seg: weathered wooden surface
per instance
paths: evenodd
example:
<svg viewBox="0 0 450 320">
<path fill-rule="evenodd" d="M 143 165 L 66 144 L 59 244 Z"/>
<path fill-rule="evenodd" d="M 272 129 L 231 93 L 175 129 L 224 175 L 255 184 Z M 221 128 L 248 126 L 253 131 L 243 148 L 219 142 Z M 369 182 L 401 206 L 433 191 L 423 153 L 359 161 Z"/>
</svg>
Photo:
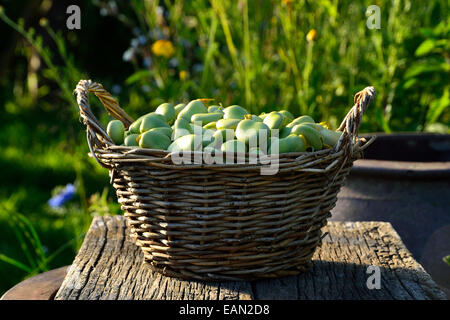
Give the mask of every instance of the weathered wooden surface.
<svg viewBox="0 0 450 320">
<path fill-rule="evenodd" d="M 322 246 L 314 253 L 312 268 L 302 275 L 249 282 L 238 281 L 209 282 L 180 280 L 163 276 L 150 270 L 143 260 L 143 253 L 129 240 L 124 218 L 120 216 L 95 218 L 82 246 L 57 294 L 55 299 L 217 299 L 402 299 L 446 299 L 445 293 L 440 291 L 429 275 L 411 256 L 389 223 L 377 222 L 330 222 L 324 231 L 329 233 L 323 240 Z M 372 273 L 367 273 L 368 266 L 379 266 L 381 271 L 381 289 L 367 289 L 367 279 Z"/>
<path fill-rule="evenodd" d="M 66 275 L 69 266 L 65 266 L 53 270 L 36 275 L 19 283 L 10 289 L 2 296 L 0 300 L 52 300 L 60 287 Z"/>
</svg>

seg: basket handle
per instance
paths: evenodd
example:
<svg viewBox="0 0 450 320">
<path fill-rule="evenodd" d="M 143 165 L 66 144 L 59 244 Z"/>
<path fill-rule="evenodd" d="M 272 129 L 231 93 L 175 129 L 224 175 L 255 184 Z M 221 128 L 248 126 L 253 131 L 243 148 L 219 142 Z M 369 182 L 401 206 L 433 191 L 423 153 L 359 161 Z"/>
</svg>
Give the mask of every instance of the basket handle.
<svg viewBox="0 0 450 320">
<path fill-rule="evenodd" d="M 344 142 L 348 142 L 349 144 L 354 143 L 357 137 L 360 126 L 362 121 L 362 117 L 365 111 L 370 104 L 373 100 L 376 94 L 374 86 L 370 86 L 365 88 L 356 94 L 354 98 L 354 106 L 350 110 L 345 117 L 337 130 L 339 131 L 343 131 L 342 135 L 335 147 L 338 151 Z"/>
<path fill-rule="evenodd" d="M 87 140 L 91 154 L 100 165 L 106 168 L 110 168 L 111 167 L 101 162 L 96 156 L 92 146 L 103 148 L 114 144 L 113 142 L 95 116 L 92 112 L 89 103 L 88 96 L 90 92 L 96 95 L 110 115 L 124 124 L 125 128 L 129 127 L 133 120 L 123 109 L 121 109 L 116 99 L 114 99 L 110 93 L 105 90 L 101 84 L 88 80 L 80 80 L 74 91 L 80 111 L 80 115 L 87 130 Z"/>
</svg>

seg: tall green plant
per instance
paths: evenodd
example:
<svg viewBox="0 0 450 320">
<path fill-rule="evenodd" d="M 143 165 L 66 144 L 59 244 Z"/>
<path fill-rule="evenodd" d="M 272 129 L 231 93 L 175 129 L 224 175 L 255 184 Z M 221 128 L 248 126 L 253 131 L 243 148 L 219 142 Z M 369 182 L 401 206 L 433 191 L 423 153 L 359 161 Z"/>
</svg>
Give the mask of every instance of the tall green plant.
<svg viewBox="0 0 450 320">
<path fill-rule="evenodd" d="M 34 28 L 25 29 L 24 20 L 20 19 L 16 22 L 12 21 L 6 14 L 3 9 L 0 9 L 0 19 L 25 38 L 29 43 L 38 53 L 45 63 L 46 67 L 41 73 L 43 77 L 51 81 L 60 88 L 60 98 L 68 104 L 73 106 L 72 111 L 73 118 L 79 117 L 78 107 L 72 93 L 76 84 L 82 77 L 83 73 L 78 70 L 74 63 L 73 58 L 68 53 L 64 37 L 61 32 L 56 32 L 51 28 L 47 19 L 43 18 L 40 20 L 40 24 L 47 32 L 56 46 L 58 53 L 64 64 L 61 66 L 54 64 L 55 56 L 50 47 L 44 44 L 42 36 L 36 33 Z"/>
</svg>

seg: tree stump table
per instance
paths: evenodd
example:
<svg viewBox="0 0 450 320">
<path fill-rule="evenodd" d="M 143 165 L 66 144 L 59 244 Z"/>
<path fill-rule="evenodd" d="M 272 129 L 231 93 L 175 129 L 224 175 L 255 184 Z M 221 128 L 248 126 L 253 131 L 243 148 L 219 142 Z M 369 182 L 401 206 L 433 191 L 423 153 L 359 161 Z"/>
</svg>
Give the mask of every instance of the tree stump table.
<svg viewBox="0 0 450 320">
<path fill-rule="evenodd" d="M 390 300 L 394 299 L 407 300 L 448 299 L 421 266 L 413 258 L 389 223 L 381 222 L 329 222 L 323 231 L 327 233 L 313 256 L 311 269 L 301 275 L 247 282 L 243 281 L 225 281 L 211 282 L 182 280 L 164 276 L 151 270 L 143 260 L 143 253 L 129 238 L 124 217 L 120 216 L 95 217 L 86 236 L 83 244 L 54 298 L 58 300 L 137 299 L 197 300 L 250 299 L 285 299 L 289 300 L 304 299 L 377 299 Z M 370 277 L 375 276 L 375 269 L 379 270 L 379 288 L 372 287 Z"/>
</svg>

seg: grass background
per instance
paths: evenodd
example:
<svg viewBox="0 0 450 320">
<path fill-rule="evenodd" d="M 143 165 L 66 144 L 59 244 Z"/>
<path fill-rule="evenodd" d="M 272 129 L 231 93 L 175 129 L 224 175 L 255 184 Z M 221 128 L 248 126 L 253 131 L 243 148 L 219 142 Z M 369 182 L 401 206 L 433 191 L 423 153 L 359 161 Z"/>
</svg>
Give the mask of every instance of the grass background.
<svg viewBox="0 0 450 320">
<path fill-rule="evenodd" d="M 68 30 L 66 8 L 74 1 L 5 1 L 0 11 L 0 31 L 3 41 L 0 53 L 0 163 L 1 173 L 0 196 L 0 274 L 0 294 L 26 277 L 71 263 L 94 216 L 107 213 L 120 214 L 107 172 L 89 158 L 84 129 L 72 91 L 80 79 L 92 79 L 99 82 L 119 100 L 121 106 L 133 117 L 152 111 L 162 102 L 185 102 L 195 98 L 214 98 L 225 105 L 238 104 L 256 113 L 285 107 L 296 115 L 309 114 L 318 121 L 326 120 L 335 128 L 352 105 L 354 93 L 371 84 L 377 89 L 377 98 L 364 117 L 360 132 L 382 132 L 417 131 L 448 133 L 450 120 L 450 81 L 449 3 L 445 0 L 416 1 L 396 0 L 362 1 L 339 0 L 297 1 L 280 0 L 140 1 L 78 1 L 81 11 L 81 30 Z M 48 207 L 47 200 L 67 183 L 75 183 L 78 192 L 72 200 L 57 210 Z M 374 4 L 380 7 L 380 29 L 367 29 L 367 7 Z M 151 46 L 161 39 L 169 40 L 175 49 L 172 56 L 156 55 Z M 110 119 L 98 102 L 92 99 L 92 109 L 104 125 Z M 307 41 L 306 36 L 313 29 L 318 33 L 313 41 Z"/>
</svg>

